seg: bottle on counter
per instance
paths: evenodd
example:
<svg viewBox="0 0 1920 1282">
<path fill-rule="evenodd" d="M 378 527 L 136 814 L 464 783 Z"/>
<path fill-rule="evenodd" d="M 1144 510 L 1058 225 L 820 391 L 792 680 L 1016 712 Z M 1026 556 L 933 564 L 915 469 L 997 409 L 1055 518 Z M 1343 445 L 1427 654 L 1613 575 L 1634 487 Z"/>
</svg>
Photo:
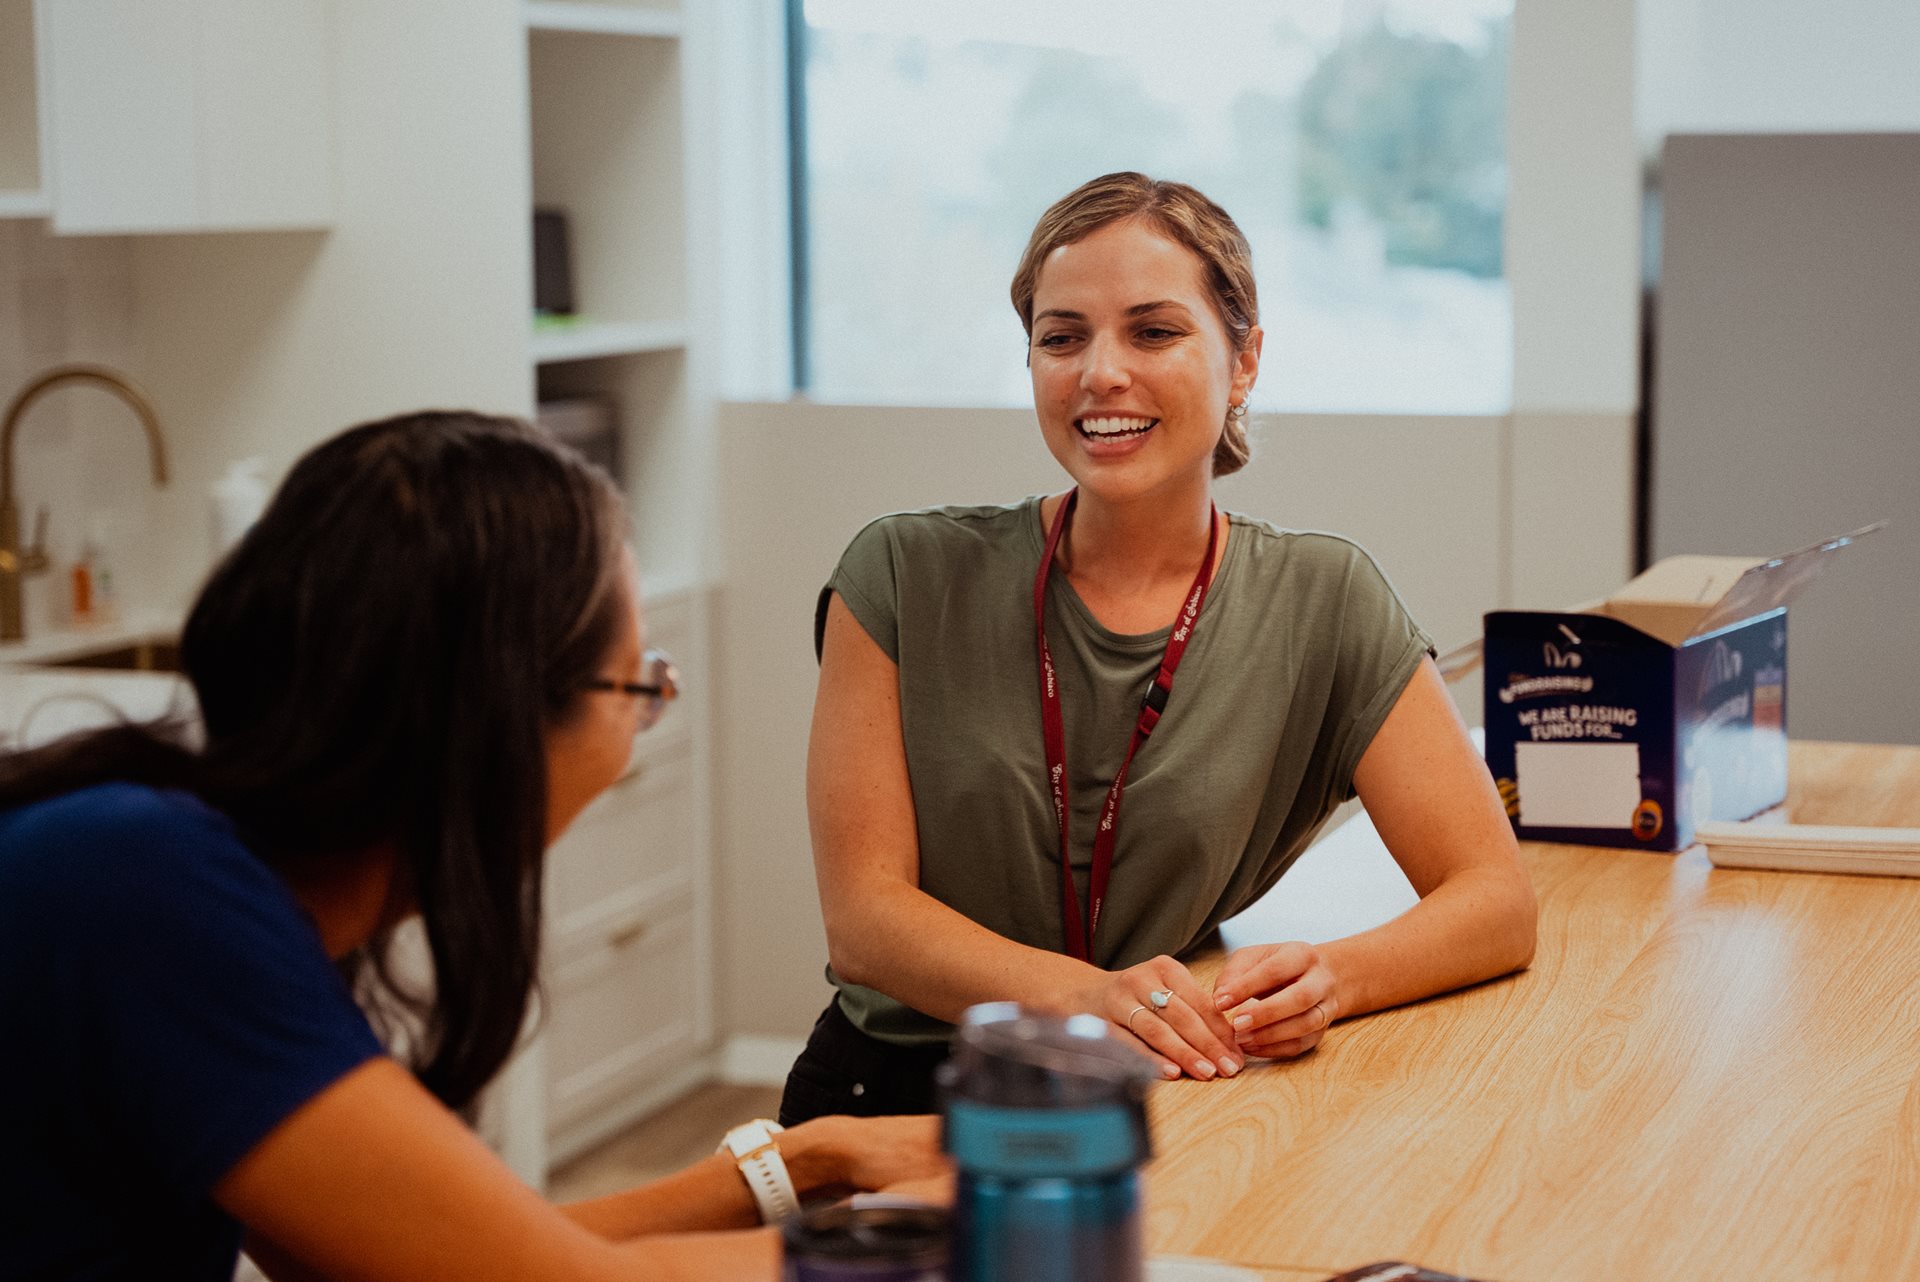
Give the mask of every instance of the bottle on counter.
<svg viewBox="0 0 1920 1282">
<path fill-rule="evenodd" d="M 1031 1012 L 1011 1003 L 989 1003 L 968 1009 L 953 1041 L 952 1058 L 937 1071 L 944 1102 L 944 1144 L 958 1168 L 951 1270 L 952 1282 L 1140 1282 L 1143 1276 L 1139 1167 L 1151 1156 L 1144 1097 L 1156 1078 L 1149 1062 L 1111 1036 L 1105 1021 L 1089 1014 L 1063 1018 Z"/>
<path fill-rule="evenodd" d="M 85 626 L 94 622 L 91 557 L 84 550 L 82 556 L 74 564 L 71 571 L 71 590 L 70 617 L 75 626 Z"/>
<path fill-rule="evenodd" d="M 67 617 L 72 626 L 83 627 L 111 624 L 117 620 L 117 604 L 112 557 L 109 552 L 112 541 L 109 536 L 110 521 L 107 516 L 97 514 L 90 519 L 87 534 L 78 557 L 70 569 L 68 583 Z"/>
</svg>

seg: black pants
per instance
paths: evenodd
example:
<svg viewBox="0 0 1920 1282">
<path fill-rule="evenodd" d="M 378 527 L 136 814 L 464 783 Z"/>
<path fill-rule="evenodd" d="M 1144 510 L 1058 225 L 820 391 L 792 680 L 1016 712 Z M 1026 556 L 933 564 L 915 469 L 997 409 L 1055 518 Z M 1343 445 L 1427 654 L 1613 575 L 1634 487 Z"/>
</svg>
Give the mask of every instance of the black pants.
<svg viewBox="0 0 1920 1282">
<path fill-rule="evenodd" d="M 949 1054 L 946 1045 L 902 1046 L 877 1040 L 857 1029 L 841 1010 L 836 997 L 818 1018 L 805 1048 L 788 1074 L 778 1121 L 786 1127 L 823 1115 L 879 1116 L 933 1112 L 939 1109 L 933 1071 Z"/>
</svg>

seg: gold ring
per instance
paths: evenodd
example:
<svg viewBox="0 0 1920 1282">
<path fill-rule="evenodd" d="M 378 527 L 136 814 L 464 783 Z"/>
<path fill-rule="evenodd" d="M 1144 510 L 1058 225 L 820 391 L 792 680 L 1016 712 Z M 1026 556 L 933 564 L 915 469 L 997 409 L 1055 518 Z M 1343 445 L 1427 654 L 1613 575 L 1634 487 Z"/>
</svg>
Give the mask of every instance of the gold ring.
<svg viewBox="0 0 1920 1282">
<path fill-rule="evenodd" d="M 1129 1033 L 1133 1035 L 1138 1036 L 1134 1031 L 1133 1026 L 1133 1021 L 1140 1012 L 1148 1010 L 1146 1005 L 1143 1004 L 1135 1006 L 1128 1016 L 1125 1025 Z"/>
</svg>

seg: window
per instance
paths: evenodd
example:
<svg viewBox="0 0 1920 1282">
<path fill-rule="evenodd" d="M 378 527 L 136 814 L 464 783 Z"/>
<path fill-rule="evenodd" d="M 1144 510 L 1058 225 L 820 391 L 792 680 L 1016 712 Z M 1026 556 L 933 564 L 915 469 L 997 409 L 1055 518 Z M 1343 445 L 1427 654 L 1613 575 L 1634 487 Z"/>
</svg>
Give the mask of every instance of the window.
<svg viewBox="0 0 1920 1282">
<path fill-rule="evenodd" d="M 1014 405 L 1029 403 L 1023 334 L 1006 289 L 1035 218 L 1053 201 L 1092 175 L 1125 168 L 1193 183 L 1232 212 L 1253 245 L 1267 345 L 1255 410 L 1454 413 L 1504 412 L 1511 403 L 1511 308 L 1502 270 L 1506 87 L 1511 0 L 1082 0 L 904 3 L 899 0 L 789 0 L 804 47 L 803 102 L 796 104 L 796 191 L 802 204 L 796 322 L 807 391 L 819 399 L 883 403 Z"/>
</svg>

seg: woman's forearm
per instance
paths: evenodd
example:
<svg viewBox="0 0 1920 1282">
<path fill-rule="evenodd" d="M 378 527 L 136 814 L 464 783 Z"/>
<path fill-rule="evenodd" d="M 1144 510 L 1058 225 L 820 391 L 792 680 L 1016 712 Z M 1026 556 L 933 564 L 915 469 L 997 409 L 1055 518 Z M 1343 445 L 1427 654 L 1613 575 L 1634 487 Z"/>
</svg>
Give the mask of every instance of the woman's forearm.
<svg viewBox="0 0 1920 1282">
<path fill-rule="evenodd" d="M 973 922 L 919 889 L 918 823 L 907 765 L 899 700 L 899 670 L 836 595 L 830 600 L 808 759 L 808 815 L 831 961 L 839 979 L 873 988 L 936 1018 L 954 1021 L 970 1005 L 987 1000 L 1019 1000 L 1051 1009 L 1071 1009 L 1080 992 L 1103 977 L 1100 970 L 1067 957 L 1017 944 Z"/>
<path fill-rule="evenodd" d="M 1526 966 L 1533 956 L 1538 907 L 1504 807 L 1431 659 L 1423 659 L 1357 765 L 1353 784 L 1381 838 L 1422 900 L 1392 921 L 1320 948 L 1334 979 L 1334 996 L 1342 1016 L 1385 1008 L 1489 979 Z"/>
<path fill-rule="evenodd" d="M 1093 988 L 1106 977 L 1106 971 L 1064 955 L 1016 943 L 974 922 L 912 885 L 877 880 L 834 897 L 826 912 L 830 955 L 837 976 L 849 982 L 873 987 L 915 1009 L 952 1022 L 972 1003 L 1009 999 L 1060 1013 L 1086 1009 Z"/>
<path fill-rule="evenodd" d="M 1238 1073 L 1243 1065 L 1231 1027 L 1209 993 L 1182 963 L 1164 955 L 1113 971 L 1006 939 L 898 879 L 874 878 L 864 883 L 841 883 L 838 893 L 822 894 L 836 976 L 877 989 L 919 1011 L 956 1022 L 968 1006 L 984 1001 L 1015 1001 L 1032 1008 L 1059 1014 L 1093 1013 L 1109 1021 L 1160 1062 L 1162 1075 L 1207 1078 Z M 1163 1017 L 1132 1030 L 1130 1010 L 1144 1009 L 1150 993 L 1165 988 L 1180 998 Z"/>
<path fill-rule="evenodd" d="M 787 1128 L 775 1143 L 797 1193 L 804 1199 L 812 1195 L 877 1190 L 941 1175 L 949 1168 L 940 1150 L 938 1119 L 924 1116 L 877 1118 L 824 1117 Z M 748 1228 L 760 1224 L 760 1211 L 731 1155 L 716 1154 L 672 1175 L 614 1195 L 559 1208 L 576 1223 L 606 1240 L 623 1241 L 645 1235 Z"/>
<path fill-rule="evenodd" d="M 743 1179 L 730 1158 L 714 1155 L 672 1175 L 608 1196 L 564 1205 L 558 1209 L 575 1222 L 608 1240 L 623 1240 L 649 1234 L 752 1228 L 760 1224 L 760 1213 Z"/>
<path fill-rule="evenodd" d="M 1403 914 L 1375 928 L 1319 946 L 1332 974 L 1339 1016 L 1345 1017 L 1394 1006 L 1506 974 L 1530 964 L 1534 950 L 1536 911 L 1532 892 L 1525 882 L 1502 869 L 1474 868 L 1459 870 Z"/>
</svg>

